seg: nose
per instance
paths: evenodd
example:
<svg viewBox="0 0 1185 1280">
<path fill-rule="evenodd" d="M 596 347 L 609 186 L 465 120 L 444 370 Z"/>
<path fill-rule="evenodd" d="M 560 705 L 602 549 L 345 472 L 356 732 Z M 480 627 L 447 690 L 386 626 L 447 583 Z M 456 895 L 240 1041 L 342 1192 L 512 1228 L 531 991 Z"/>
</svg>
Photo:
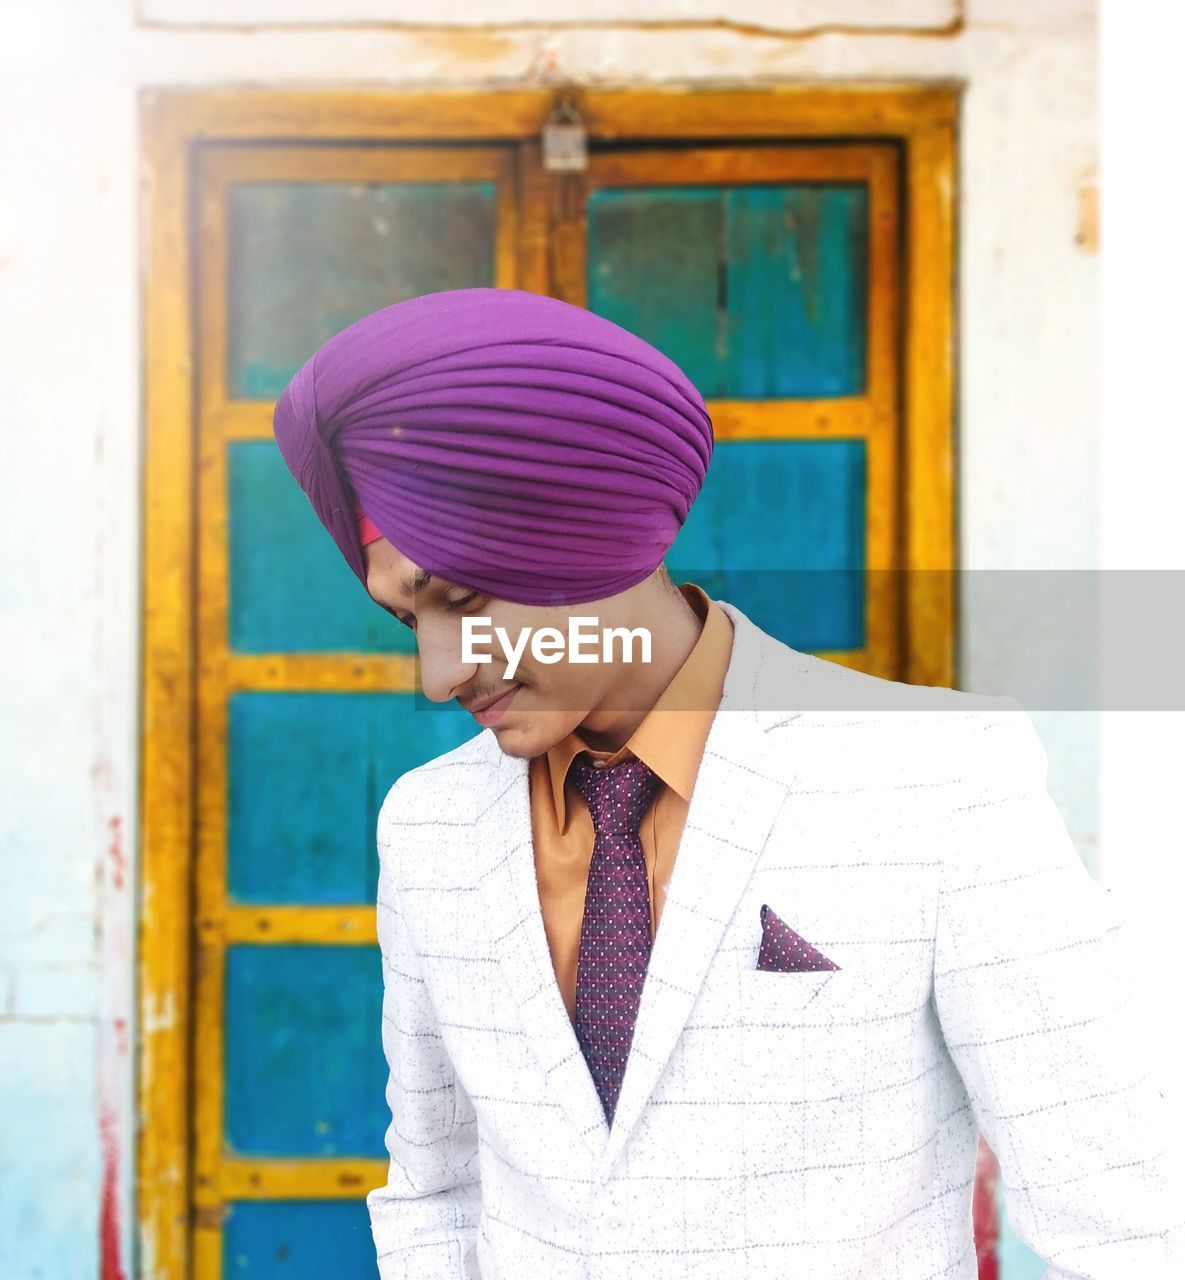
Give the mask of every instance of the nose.
<svg viewBox="0 0 1185 1280">
<path fill-rule="evenodd" d="M 451 620 L 423 619 L 417 629 L 417 646 L 419 661 L 421 690 L 430 701 L 443 703 L 453 699 L 471 681 L 479 669 L 476 662 L 463 663 L 460 627 Z"/>
</svg>

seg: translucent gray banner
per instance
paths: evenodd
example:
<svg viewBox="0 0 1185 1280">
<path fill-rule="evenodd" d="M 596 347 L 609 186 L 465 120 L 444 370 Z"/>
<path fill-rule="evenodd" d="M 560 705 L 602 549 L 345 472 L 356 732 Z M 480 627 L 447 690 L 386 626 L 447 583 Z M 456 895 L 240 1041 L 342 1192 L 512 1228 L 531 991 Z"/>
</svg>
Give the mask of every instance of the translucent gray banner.
<svg viewBox="0 0 1185 1280">
<path fill-rule="evenodd" d="M 733 649 L 728 679 L 733 704 L 773 711 L 943 707 L 943 699 L 921 693 L 929 681 L 910 682 L 909 673 L 929 669 L 917 655 L 950 652 L 954 660 L 951 688 L 989 700 L 1002 694 L 1016 698 L 1028 711 L 1185 710 L 1185 678 L 1180 665 L 1185 646 L 1185 570 L 710 570 L 671 570 L 676 582 L 697 584 L 712 600 L 728 602 L 753 625 L 741 627 L 745 639 Z M 557 672 L 569 659 L 545 666 L 532 663 L 528 652 L 518 675 L 542 706 L 579 708 L 582 695 L 568 682 L 576 671 Z M 507 687 L 500 653 L 478 676 L 459 700 L 468 705 Z M 564 627 L 568 614 L 595 615 L 593 607 L 583 605 L 531 612 L 532 624 Z M 653 689 L 644 690 L 641 709 L 653 704 Z M 674 638 L 655 631 L 655 648 Z M 418 693 L 416 702 L 428 708 L 435 704 Z M 497 620 L 497 601 L 485 610 Z"/>
</svg>

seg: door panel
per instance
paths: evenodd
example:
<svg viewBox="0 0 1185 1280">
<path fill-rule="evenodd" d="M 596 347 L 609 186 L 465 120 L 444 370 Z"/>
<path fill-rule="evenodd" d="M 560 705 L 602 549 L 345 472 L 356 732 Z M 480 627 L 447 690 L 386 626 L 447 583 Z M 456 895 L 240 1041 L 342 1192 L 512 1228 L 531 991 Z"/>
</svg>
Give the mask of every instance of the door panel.
<svg viewBox="0 0 1185 1280">
<path fill-rule="evenodd" d="M 352 1280 L 378 1275 L 367 1209 L 362 1200 L 319 1201 L 292 1199 L 268 1202 L 236 1201 L 230 1205 L 225 1219 L 221 1265 L 226 1280 L 327 1280 L 331 1277 L 348 1277 Z"/>
<path fill-rule="evenodd" d="M 378 810 L 393 779 L 419 764 L 447 751 L 477 731 L 472 718 L 453 704 L 438 708 L 412 692 L 248 691 L 233 694 L 228 707 L 227 898 L 237 904 L 363 904 L 375 901 L 378 867 L 374 836 Z"/>
<path fill-rule="evenodd" d="M 596 188 L 588 199 L 588 308 L 648 338 L 687 371 L 705 399 L 845 396 L 860 394 L 864 389 L 867 298 L 867 187 L 859 184 L 774 183 L 739 186 Z"/>
<path fill-rule="evenodd" d="M 497 189 L 494 182 L 354 182 L 237 181 L 227 189 L 227 390 L 232 398 L 275 400 L 310 353 L 354 320 L 399 299 L 437 290 L 493 284 Z"/>
<path fill-rule="evenodd" d="M 226 445 L 229 557 L 229 645 L 239 653 L 305 652 L 414 653 L 414 637 L 405 627 L 391 625 L 391 617 L 375 607 L 346 566 L 303 491 L 296 483 L 272 440 L 232 439 Z"/>
<path fill-rule="evenodd" d="M 866 448 L 863 440 L 800 440 L 752 439 L 723 441 L 716 446 L 705 486 L 669 553 L 672 578 L 695 580 L 712 596 L 737 603 L 756 624 L 796 648 L 811 651 L 861 649 L 865 642 L 865 536 Z M 783 514 L 788 523 L 779 536 L 771 536 L 776 515 Z"/>
<path fill-rule="evenodd" d="M 390 1119 L 384 1099 L 386 1072 L 381 1048 L 382 988 L 373 946 L 244 944 L 228 949 L 225 1000 L 227 1032 L 225 1061 L 226 1095 L 225 1141 L 239 1156 L 344 1157 L 383 1157 L 383 1136 Z"/>
</svg>

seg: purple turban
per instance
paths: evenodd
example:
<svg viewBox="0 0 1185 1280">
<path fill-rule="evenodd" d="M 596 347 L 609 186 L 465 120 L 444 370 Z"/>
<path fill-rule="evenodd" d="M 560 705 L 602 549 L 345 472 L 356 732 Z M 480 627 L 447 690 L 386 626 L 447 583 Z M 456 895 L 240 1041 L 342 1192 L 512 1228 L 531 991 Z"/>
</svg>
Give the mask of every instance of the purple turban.
<svg viewBox="0 0 1185 1280">
<path fill-rule="evenodd" d="M 365 564 L 353 509 L 356 503 L 399 551 L 421 568 L 465 587 L 524 604 L 576 604 L 616 594 L 643 580 L 660 564 L 702 486 L 713 447 L 712 425 L 703 399 L 679 366 L 637 335 L 583 308 L 519 289 L 469 288 L 421 295 L 368 314 L 323 344 L 296 374 L 276 403 L 273 434 L 290 470 L 364 586 Z"/>
</svg>

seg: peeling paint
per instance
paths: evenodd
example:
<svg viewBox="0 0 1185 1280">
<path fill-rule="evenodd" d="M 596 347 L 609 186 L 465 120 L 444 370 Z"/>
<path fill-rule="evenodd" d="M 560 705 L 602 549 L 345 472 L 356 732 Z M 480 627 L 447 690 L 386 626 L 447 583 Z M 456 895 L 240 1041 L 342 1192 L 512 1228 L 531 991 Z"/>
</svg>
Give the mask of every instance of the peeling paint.
<svg viewBox="0 0 1185 1280">
<path fill-rule="evenodd" d="M 142 1006 L 143 1015 L 141 1029 L 143 1034 L 170 1030 L 176 1025 L 177 1017 L 175 1005 L 171 993 L 166 993 L 163 998 L 152 995 L 146 996 Z"/>
</svg>

